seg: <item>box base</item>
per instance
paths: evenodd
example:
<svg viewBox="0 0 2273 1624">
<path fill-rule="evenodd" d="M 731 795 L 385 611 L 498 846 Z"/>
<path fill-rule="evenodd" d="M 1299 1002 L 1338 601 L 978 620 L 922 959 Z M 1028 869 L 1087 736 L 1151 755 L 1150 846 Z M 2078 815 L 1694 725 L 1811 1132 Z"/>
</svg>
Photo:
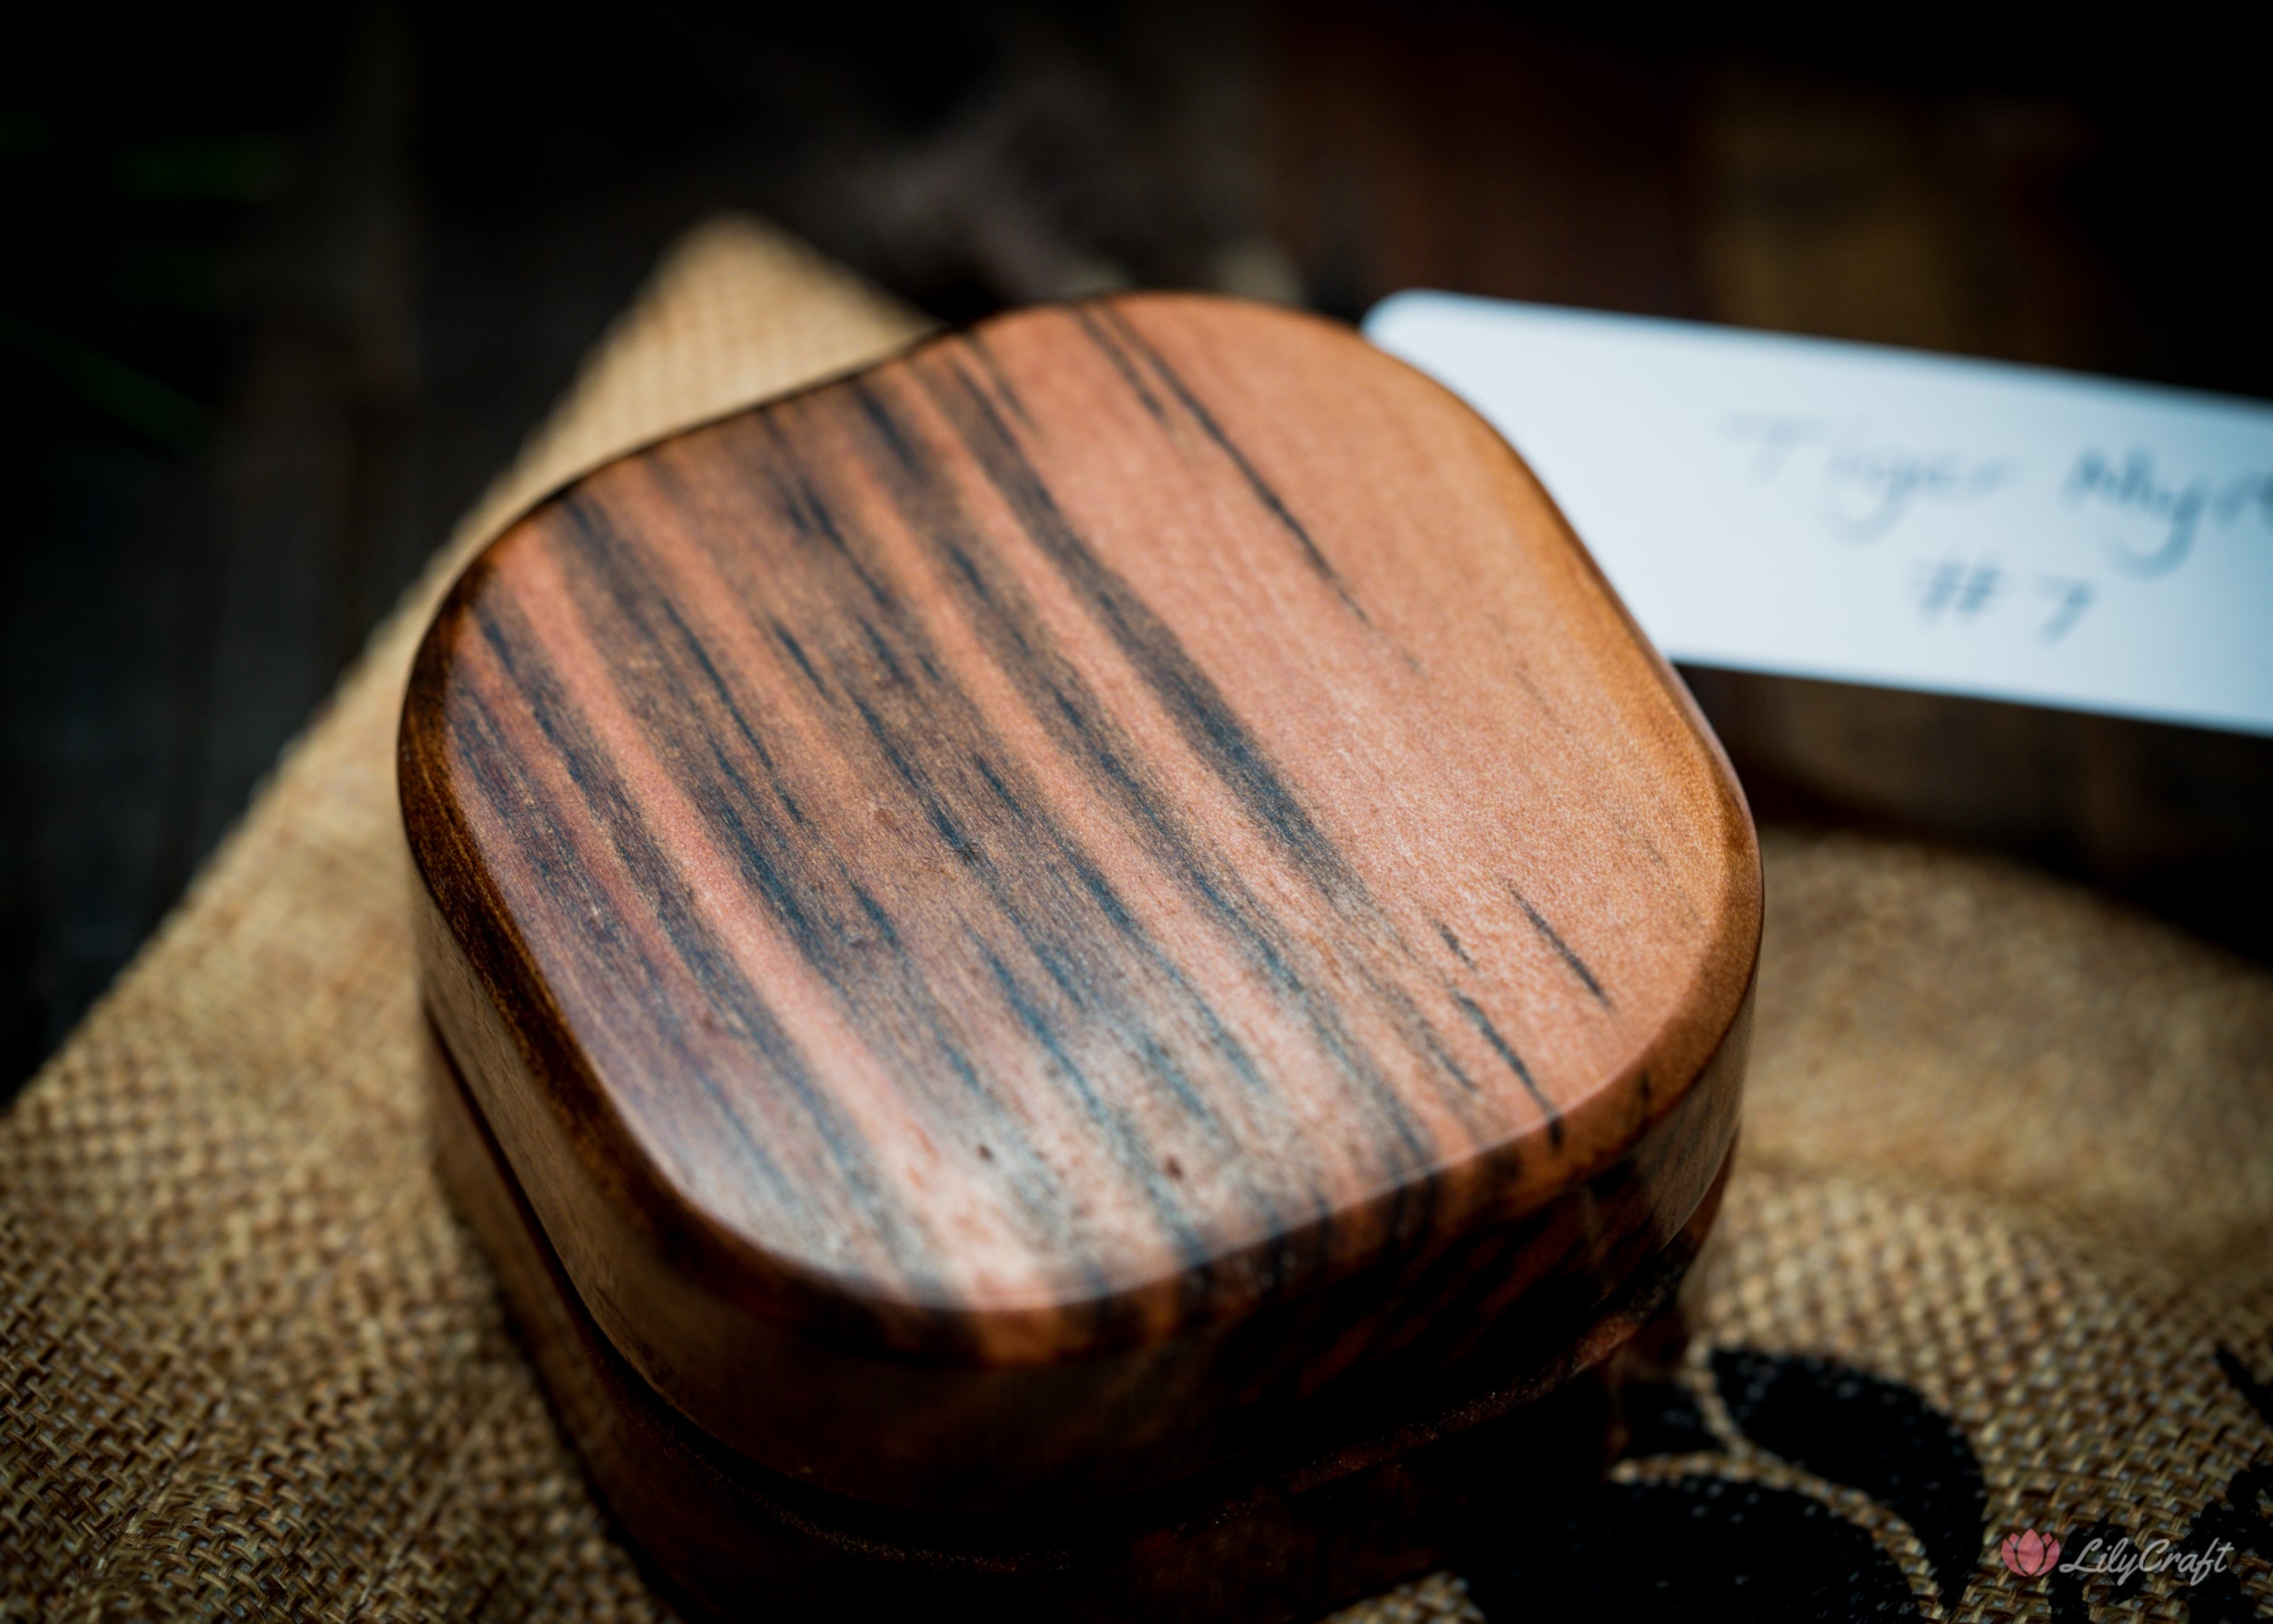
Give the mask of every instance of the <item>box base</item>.
<svg viewBox="0 0 2273 1624">
<path fill-rule="evenodd" d="M 669 1589 L 708 1610 L 741 1612 L 755 1605 L 826 1609 L 833 1616 L 976 1607 L 1011 1619 L 1240 1620 L 1245 1624 L 1309 1619 L 1437 1566 L 1478 1525 L 1545 1513 L 1603 1474 L 1614 1428 L 1614 1356 L 1666 1311 L 1712 1219 L 1727 1169 L 1683 1231 L 1519 1378 L 1487 1392 L 1427 1396 L 1410 1408 L 1422 1420 L 1350 1426 L 1244 1457 L 1159 1489 L 1055 1514 L 976 1515 L 896 1511 L 810 1489 L 724 1448 L 667 1403 L 630 1368 L 585 1311 L 440 1041 L 429 1031 L 431 1091 L 443 1182 L 496 1268 L 510 1314 L 601 1497 Z"/>
</svg>

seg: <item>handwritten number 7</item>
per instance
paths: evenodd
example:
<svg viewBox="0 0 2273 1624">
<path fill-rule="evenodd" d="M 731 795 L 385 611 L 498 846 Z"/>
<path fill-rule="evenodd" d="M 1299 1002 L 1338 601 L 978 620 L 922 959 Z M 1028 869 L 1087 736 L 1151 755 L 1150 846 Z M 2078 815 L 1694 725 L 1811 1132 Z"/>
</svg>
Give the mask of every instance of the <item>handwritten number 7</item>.
<svg viewBox="0 0 2273 1624">
<path fill-rule="evenodd" d="M 2041 628 L 2040 635 L 2046 643 L 2058 642 L 2072 628 L 2093 601 L 2095 591 L 2088 580 L 2047 576 L 2041 583 L 2044 591 L 2056 600 L 2052 613 Z"/>
</svg>

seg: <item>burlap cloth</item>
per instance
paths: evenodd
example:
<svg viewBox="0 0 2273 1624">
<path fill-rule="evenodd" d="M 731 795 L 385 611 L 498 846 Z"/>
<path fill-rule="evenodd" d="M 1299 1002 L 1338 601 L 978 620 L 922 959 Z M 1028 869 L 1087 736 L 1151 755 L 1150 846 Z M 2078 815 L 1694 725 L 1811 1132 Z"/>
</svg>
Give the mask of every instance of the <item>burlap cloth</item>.
<svg viewBox="0 0 2273 1624">
<path fill-rule="evenodd" d="M 406 664 L 432 603 L 466 552 L 530 498 L 618 448 L 894 349 L 921 323 L 792 243 L 732 219 L 692 235 L 367 650 L 153 941 L 0 1125 L 0 1616 L 654 1619 L 668 1613 L 593 1501 L 509 1333 L 485 1264 L 446 1206 L 431 1172 L 416 1064 L 416 1009 L 390 747 Z M 2052 1581 L 2008 1574 L 1995 1541 L 2018 1527 L 2198 1539 L 2242 1530 L 2222 1592 L 2157 1574 L 2123 1616 L 2209 1618 L 2268 1598 L 2254 1466 L 2273 1453 L 2273 977 L 2091 895 L 2006 864 L 1847 835 L 1764 829 L 1769 905 L 1746 1142 L 1716 1247 L 1693 1294 L 1698 1335 L 1676 1393 L 1703 1426 L 1617 1468 L 1623 1491 L 1704 1478 L 1797 1492 L 1867 1532 L 1926 1617 L 2079 1616 Z M 1978 1466 L 1975 1499 L 1919 1499 L 1917 1478 L 1820 1450 L 1757 1401 L 1777 1378 L 1817 1393 L 1833 1434 L 1841 1404 L 1879 1402 L 1942 1421 Z M 1473 1605 L 1441 1575 L 1359 1609 L 1370 1619 L 1451 1616 Z"/>
</svg>

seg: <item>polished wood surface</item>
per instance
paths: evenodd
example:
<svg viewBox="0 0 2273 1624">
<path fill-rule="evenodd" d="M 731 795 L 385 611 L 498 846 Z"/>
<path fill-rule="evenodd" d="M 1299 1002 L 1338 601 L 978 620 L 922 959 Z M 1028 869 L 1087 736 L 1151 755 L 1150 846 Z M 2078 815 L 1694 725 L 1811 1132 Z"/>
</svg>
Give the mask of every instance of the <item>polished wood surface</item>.
<svg viewBox="0 0 2273 1624">
<path fill-rule="evenodd" d="M 1509 1522 L 1551 1518 L 1600 1476 L 1618 1435 L 1617 1391 L 1638 1348 L 1682 1335 L 1669 1302 L 1717 1208 L 1719 1183 L 1670 1245 L 1640 1263 L 1603 1304 L 1538 1328 L 1534 1358 L 1507 1386 L 1478 1392 L 1412 1391 L 1354 1429 L 1307 1439 L 1173 1487 L 1100 1506 L 991 1517 L 900 1512 L 814 1492 L 727 1451 L 657 1398 L 589 1318 L 438 1039 L 428 1069 L 439 1165 L 451 1196 L 496 1267 L 511 1315 L 602 1495 L 637 1545 L 686 1599 L 727 1618 L 788 1608 L 819 1616 L 885 1617 L 968 1609 L 995 1619 L 1239 1620 L 1239 1624 L 1294 1624 L 1439 1564 L 1461 1547 L 1497 1549 Z"/>
<path fill-rule="evenodd" d="M 431 1005 L 516 1177 L 595 1318 L 645 1378 L 715 1434 L 784 1471 L 882 1499 L 989 1504 L 1177 1476 L 1244 1442 L 1243 1425 L 1393 1363 L 1458 1359 L 1540 1279 L 1603 1284 L 1610 1260 L 1682 1229 L 1728 1148 L 1760 903 L 1751 824 L 1717 747 L 1532 478 L 1484 424 L 1437 387 L 1327 322 L 1215 299 L 1144 296 L 1006 316 L 866 373 L 679 436 L 588 476 L 493 543 L 436 619 L 406 702 L 400 767 L 406 818 L 432 904 L 423 938 Z M 879 1404 L 776 1378 L 814 1348 L 899 1392 Z"/>
</svg>

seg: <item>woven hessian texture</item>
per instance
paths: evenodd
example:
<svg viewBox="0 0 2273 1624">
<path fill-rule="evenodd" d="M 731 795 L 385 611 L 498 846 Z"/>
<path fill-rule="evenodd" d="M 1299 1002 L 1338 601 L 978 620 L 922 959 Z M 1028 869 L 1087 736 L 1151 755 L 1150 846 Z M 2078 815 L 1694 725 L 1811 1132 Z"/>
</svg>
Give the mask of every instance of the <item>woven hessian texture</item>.
<svg viewBox="0 0 2273 1624">
<path fill-rule="evenodd" d="M 721 221 L 682 243 L 544 429 L 437 557 L 150 945 L 0 1124 L 0 1618 L 651 1619 L 668 1616 L 590 1496 L 509 1333 L 486 1266 L 436 1188 L 422 1116 L 406 857 L 394 798 L 392 741 L 406 669 L 432 604 L 471 548 L 539 495 L 618 449 L 894 350 L 923 324 L 792 243 L 748 222 Z M 2006 865 L 1858 837 L 1765 830 L 1769 907 L 1746 1141 L 1716 1243 L 1692 1292 L 1697 1337 L 1675 1388 L 1703 1429 L 1616 1469 L 1623 1493 L 1702 1479 L 1796 1492 L 1866 1530 L 1927 1618 L 2053 1617 L 2055 1581 L 2009 1573 L 1996 1543 L 2009 1529 L 2107 1527 L 2144 1539 L 2249 1523 L 2205 1513 L 2273 1448 L 2273 977 L 2088 894 Z M 1971 1514 L 1790 1439 L 1768 1396 L 1821 1378 L 1821 1415 L 1887 1393 L 1952 1430 L 1978 1469 Z M 1357 1610 L 1373 1621 L 1472 1613 L 1459 1581 L 1441 1575 Z M 2124 1617 L 2209 1618 L 2203 1591 L 2163 1572 Z M 2227 1576 L 2244 1607 L 2273 1599 L 2264 1560 L 2242 1545 Z"/>
</svg>

